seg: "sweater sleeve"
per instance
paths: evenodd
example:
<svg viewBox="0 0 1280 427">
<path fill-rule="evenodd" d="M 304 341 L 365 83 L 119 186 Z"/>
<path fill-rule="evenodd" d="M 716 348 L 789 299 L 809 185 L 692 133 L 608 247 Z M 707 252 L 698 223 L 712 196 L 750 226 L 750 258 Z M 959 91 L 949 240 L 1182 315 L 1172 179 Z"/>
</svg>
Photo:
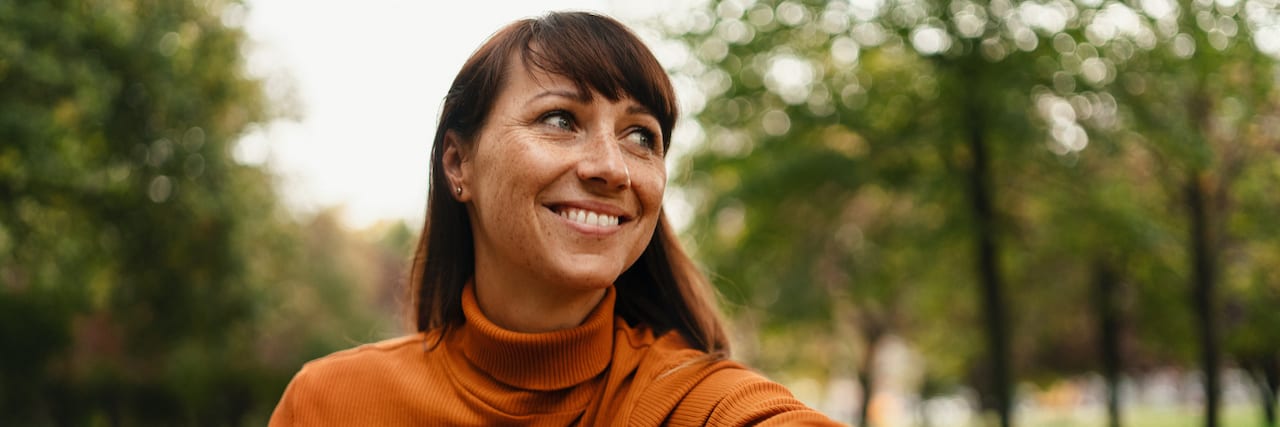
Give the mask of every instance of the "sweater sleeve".
<svg viewBox="0 0 1280 427">
<path fill-rule="evenodd" d="M 796 426 L 838 426 L 842 425 L 811 409 L 795 398 L 786 388 L 747 369 L 731 368 L 716 371 L 697 384 L 681 401 L 668 419 L 670 425 L 677 426 L 695 425 L 720 426 Z"/>
</svg>

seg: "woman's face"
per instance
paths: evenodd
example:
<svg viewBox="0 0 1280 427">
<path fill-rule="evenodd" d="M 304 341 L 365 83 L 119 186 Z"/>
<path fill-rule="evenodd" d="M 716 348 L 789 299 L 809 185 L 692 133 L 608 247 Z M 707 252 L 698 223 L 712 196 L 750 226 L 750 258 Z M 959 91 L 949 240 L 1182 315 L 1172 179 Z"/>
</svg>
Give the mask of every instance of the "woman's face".
<svg viewBox="0 0 1280 427">
<path fill-rule="evenodd" d="M 614 103 L 598 93 L 582 93 L 576 85 L 561 76 L 529 70 L 515 58 L 506 83 L 475 140 L 458 151 L 461 156 L 449 178 L 464 191 L 457 197 L 468 204 L 475 244 L 477 280 L 499 280 L 511 284 L 558 287 L 562 290 L 608 287 L 641 255 L 654 233 L 667 180 L 659 121 L 640 104 L 626 97 Z"/>
</svg>

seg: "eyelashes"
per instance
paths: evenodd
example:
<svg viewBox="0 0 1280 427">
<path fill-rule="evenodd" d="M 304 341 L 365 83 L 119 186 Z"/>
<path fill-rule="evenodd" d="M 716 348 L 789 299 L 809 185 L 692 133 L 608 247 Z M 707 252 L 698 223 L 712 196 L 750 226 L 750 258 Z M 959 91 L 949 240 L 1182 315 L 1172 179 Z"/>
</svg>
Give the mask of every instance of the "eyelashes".
<svg viewBox="0 0 1280 427">
<path fill-rule="evenodd" d="M 653 132 L 646 128 L 638 127 L 627 134 L 627 138 L 638 144 L 647 148 L 653 149 L 655 144 L 654 142 L 656 138 Z"/>
<path fill-rule="evenodd" d="M 554 110 L 543 115 L 537 120 L 541 123 L 556 128 L 569 131 L 574 130 L 576 123 L 571 113 L 564 110 Z"/>
<path fill-rule="evenodd" d="M 578 130 L 579 126 L 577 119 L 571 112 L 563 109 L 555 109 L 543 114 L 537 119 L 537 123 L 557 130 L 570 132 Z M 655 151 L 657 144 L 657 133 L 645 126 L 636 125 L 628 129 L 624 138 L 628 141 L 645 148 L 651 151 Z"/>
</svg>

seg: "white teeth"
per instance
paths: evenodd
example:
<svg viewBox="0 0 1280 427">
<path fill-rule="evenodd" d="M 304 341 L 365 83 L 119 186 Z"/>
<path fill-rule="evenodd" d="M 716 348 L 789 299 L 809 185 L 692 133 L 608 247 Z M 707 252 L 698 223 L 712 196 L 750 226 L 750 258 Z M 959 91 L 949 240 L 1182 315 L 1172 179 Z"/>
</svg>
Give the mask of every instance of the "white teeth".
<svg viewBox="0 0 1280 427">
<path fill-rule="evenodd" d="M 619 217 L 609 215 L 585 210 L 569 208 L 560 211 L 559 215 L 572 221 L 588 225 L 603 227 L 611 226 L 615 226 L 619 224 Z"/>
</svg>

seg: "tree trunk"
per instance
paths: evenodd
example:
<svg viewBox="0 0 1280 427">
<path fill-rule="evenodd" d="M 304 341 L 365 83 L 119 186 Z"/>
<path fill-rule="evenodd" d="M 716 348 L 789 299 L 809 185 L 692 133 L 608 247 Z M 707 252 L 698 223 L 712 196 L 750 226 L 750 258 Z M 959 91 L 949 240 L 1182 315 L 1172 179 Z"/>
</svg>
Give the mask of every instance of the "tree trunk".
<svg viewBox="0 0 1280 427">
<path fill-rule="evenodd" d="M 1107 261 L 1099 261 L 1095 267 L 1095 306 L 1097 310 L 1101 356 L 1102 368 L 1107 385 L 1107 410 L 1109 427 L 1120 427 L 1121 423 L 1120 409 L 1119 382 L 1121 369 L 1119 333 L 1119 310 L 1117 298 L 1117 279 L 1113 267 Z"/>
<path fill-rule="evenodd" d="M 1216 305 L 1214 290 L 1214 251 L 1210 234 L 1206 198 L 1205 178 L 1202 172 L 1194 172 L 1187 184 L 1186 193 L 1191 234 L 1190 238 L 1193 267 L 1191 302 L 1197 320 L 1196 324 L 1201 352 L 1201 367 L 1204 377 L 1205 427 L 1217 427 L 1220 396 L 1218 374 L 1219 358 L 1220 350 L 1218 346 L 1216 319 L 1213 312 Z"/>
<path fill-rule="evenodd" d="M 1259 359 L 1255 372 L 1256 382 L 1259 392 L 1265 427 L 1277 427 L 1277 415 L 1276 411 L 1277 397 L 1277 389 L 1280 385 L 1280 355 L 1272 354 Z"/>
<path fill-rule="evenodd" d="M 855 425 L 862 427 L 868 427 L 869 408 L 874 392 L 874 383 L 875 377 L 874 373 L 876 360 L 876 353 L 879 341 L 879 333 L 868 333 L 866 340 L 865 353 L 861 365 L 858 370 L 858 379 L 862 392 L 860 405 L 857 417 L 857 422 Z"/>
<path fill-rule="evenodd" d="M 999 416 L 1001 427 L 1011 427 L 1011 397 L 1008 334 L 1006 327 L 1006 310 L 999 270 L 994 208 L 986 137 L 985 118 L 980 100 L 983 95 L 979 83 L 980 73 L 973 69 L 977 65 L 967 64 L 970 68 L 967 73 L 966 95 L 969 115 L 966 125 L 969 152 L 971 163 L 969 170 L 970 199 L 976 240 L 976 269 L 980 285 L 989 357 L 994 407 Z"/>
<path fill-rule="evenodd" d="M 918 405 L 916 405 L 917 416 L 919 421 L 918 427 L 932 427 L 933 423 L 926 405 L 927 401 L 925 393 L 919 393 L 920 401 Z"/>
</svg>

